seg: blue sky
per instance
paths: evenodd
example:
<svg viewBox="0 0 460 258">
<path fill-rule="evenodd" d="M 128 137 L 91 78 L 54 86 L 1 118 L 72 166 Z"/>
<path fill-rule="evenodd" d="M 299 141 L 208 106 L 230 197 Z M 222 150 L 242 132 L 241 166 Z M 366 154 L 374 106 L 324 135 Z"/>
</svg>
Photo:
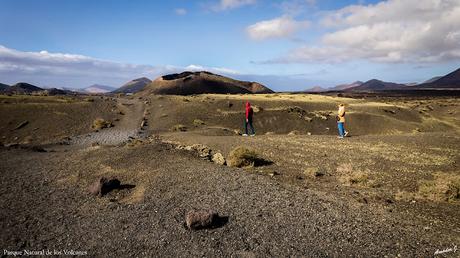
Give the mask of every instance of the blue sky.
<svg viewBox="0 0 460 258">
<path fill-rule="evenodd" d="M 0 0 L 0 82 L 11 83 L 26 81 L 43 86 L 83 87 L 95 83 L 119 86 L 126 81 L 141 76 L 152 78 L 164 73 L 190 69 L 205 69 L 239 78 L 258 80 L 277 90 L 302 90 L 316 85 L 325 86 L 375 78 L 399 82 L 419 82 L 434 76 L 446 74 L 460 67 L 460 20 L 460 5 L 458 1 L 444 0 L 405 0 L 371 1 L 293 0 L 279 1 L 257 0 L 178 0 L 172 1 L 44 0 L 40 1 L 12 0 Z"/>
</svg>

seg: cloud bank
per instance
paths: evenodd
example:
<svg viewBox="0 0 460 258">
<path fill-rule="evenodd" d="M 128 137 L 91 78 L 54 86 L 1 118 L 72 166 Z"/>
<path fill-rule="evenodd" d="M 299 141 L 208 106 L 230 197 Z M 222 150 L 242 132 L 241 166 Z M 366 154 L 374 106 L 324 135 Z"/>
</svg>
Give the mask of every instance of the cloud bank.
<svg viewBox="0 0 460 258">
<path fill-rule="evenodd" d="M 323 35 L 318 43 L 314 45 L 305 45 L 292 50 L 285 55 L 267 62 L 269 63 L 308 63 L 317 62 L 336 63 L 359 59 L 385 63 L 423 63 L 440 62 L 456 60 L 460 59 L 460 1 L 456 0 L 389 0 L 371 5 L 352 5 L 326 14 L 320 22 L 321 25 L 332 31 Z"/>
<path fill-rule="evenodd" d="M 270 20 L 261 21 L 249 26 L 246 30 L 250 38 L 254 40 L 264 40 L 272 38 L 283 38 L 291 36 L 300 29 L 305 28 L 309 26 L 309 21 L 295 21 L 292 17 L 286 16 L 281 17 Z"/>
<path fill-rule="evenodd" d="M 247 5 L 252 5 L 256 3 L 258 1 L 254 0 L 220 0 L 220 1 L 218 4 L 214 5 L 212 9 L 215 11 L 223 11 L 227 10 L 234 9 Z"/>
<path fill-rule="evenodd" d="M 195 71 L 200 70 L 206 70 L 212 72 L 224 74 L 239 74 L 235 70 L 224 68 L 207 67 L 199 65 L 190 65 L 186 67 L 182 67 L 169 65 L 161 65 L 157 66 L 129 64 L 99 59 L 81 55 L 60 53 L 50 53 L 46 51 L 34 52 L 25 52 L 12 49 L 0 45 L 0 82 L 12 84 L 20 81 L 24 81 L 42 86 L 55 87 L 74 87 L 79 88 L 88 86 L 96 83 L 109 85 L 117 87 L 130 80 L 144 76 L 153 79 L 161 75 L 189 70 Z"/>
</svg>

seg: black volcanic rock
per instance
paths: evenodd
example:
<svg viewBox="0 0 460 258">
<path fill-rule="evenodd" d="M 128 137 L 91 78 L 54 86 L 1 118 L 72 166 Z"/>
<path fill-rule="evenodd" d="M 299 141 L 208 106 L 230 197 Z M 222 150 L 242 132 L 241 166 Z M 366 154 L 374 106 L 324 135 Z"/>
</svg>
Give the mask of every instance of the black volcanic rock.
<svg viewBox="0 0 460 258">
<path fill-rule="evenodd" d="M 408 86 L 403 84 L 399 84 L 390 82 L 386 82 L 375 79 L 372 79 L 358 86 L 346 89 L 345 91 L 375 91 L 390 90 L 394 90 L 403 89 Z"/>
<path fill-rule="evenodd" d="M 260 83 L 255 82 L 241 81 L 204 71 L 199 72 L 185 72 L 177 74 L 169 74 L 158 78 L 144 88 L 145 93 L 180 95 L 203 94 L 208 93 L 231 94 L 249 93 L 247 94 L 256 93 L 273 93 L 273 91 Z"/>
<path fill-rule="evenodd" d="M 460 88 L 460 68 L 438 79 L 431 82 L 421 84 L 416 87 L 419 88 L 435 88 L 433 89 L 439 88 L 444 89 L 449 88 L 453 88 L 457 89 Z"/>
<path fill-rule="evenodd" d="M 135 93 L 140 91 L 144 89 L 148 84 L 152 82 L 151 80 L 145 77 L 140 77 L 142 78 L 135 79 L 126 83 L 119 88 L 112 92 L 117 93 Z"/>
</svg>

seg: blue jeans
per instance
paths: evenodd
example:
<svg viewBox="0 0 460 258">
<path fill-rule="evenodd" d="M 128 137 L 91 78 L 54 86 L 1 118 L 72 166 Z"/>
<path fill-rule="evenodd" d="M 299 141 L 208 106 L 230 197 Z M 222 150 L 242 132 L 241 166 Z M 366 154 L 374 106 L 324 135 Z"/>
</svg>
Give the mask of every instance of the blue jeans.
<svg viewBox="0 0 460 258">
<path fill-rule="evenodd" d="M 338 123 L 338 127 L 339 135 L 342 137 L 344 137 L 345 133 L 344 123 L 342 122 L 338 122 L 337 125 Z"/>
</svg>

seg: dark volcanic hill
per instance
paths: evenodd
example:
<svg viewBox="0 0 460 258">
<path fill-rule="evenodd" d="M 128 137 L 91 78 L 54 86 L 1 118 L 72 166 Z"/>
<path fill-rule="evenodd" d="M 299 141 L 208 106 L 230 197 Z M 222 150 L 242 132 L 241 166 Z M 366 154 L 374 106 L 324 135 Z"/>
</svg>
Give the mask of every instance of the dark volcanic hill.
<svg viewBox="0 0 460 258">
<path fill-rule="evenodd" d="M 204 71 L 196 72 L 187 72 L 189 71 L 177 74 L 173 74 L 162 76 L 158 78 L 145 87 L 144 92 L 159 94 L 182 95 L 213 93 L 227 94 L 252 93 L 273 93 L 273 91 L 261 84 L 254 82 L 241 81 Z"/>
<path fill-rule="evenodd" d="M 460 87 L 460 68 L 438 79 L 431 82 L 421 84 L 416 86 L 417 88 L 421 88 L 426 89 L 426 88 L 441 89 L 445 89 L 452 88 L 459 89 Z"/>
<path fill-rule="evenodd" d="M 45 92 L 46 94 L 51 96 L 52 95 L 62 95 L 75 94 L 75 92 L 69 90 L 54 88 L 48 88 L 50 89 L 46 89 Z"/>
<path fill-rule="evenodd" d="M 19 94 L 26 94 L 39 91 L 43 91 L 43 89 L 34 85 L 22 82 L 18 83 L 17 83 L 10 87 L 5 90 L 5 92 Z"/>
<path fill-rule="evenodd" d="M 135 93 L 140 91 L 144 89 L 148 84 L 152 82 L 151 80 L 145 77 L 140 77 L 142 78 L 135 79 L 128 82 L 123 85 L 119 88 L 112 92 L 117 93 Z"/>
<path fill-rule="evenodd" d="M 392 90 L 396 90 L 405 88 L 407 86 L 403 84 L 399 84 L 395 83 L 381 81 L 376 79 L 372 79 L 358 86 L 346 89 L 346 91 L 373 91 Z"/>
<path fill-rule="evenodd" d="M 348 84 L 341 84 L 327 90 L 332 91 L 340 91 L 355 87 L 362 85 L 364 83 L 361 81 L 355 81 L 355 82 Z"/>
<path fill-rule="evenodd" d="M 443 77 L 441 76 L 437 76 L 435 77 L 434 77 L 423 82 L 422 84 L 425 83 L 431 83 Z"/>
<path fill-rule="evenodd" d="M 4 91 L 9 88 L 9 85 L 4 84 L 0 83 L 0 92 Z"/>
</svg>

